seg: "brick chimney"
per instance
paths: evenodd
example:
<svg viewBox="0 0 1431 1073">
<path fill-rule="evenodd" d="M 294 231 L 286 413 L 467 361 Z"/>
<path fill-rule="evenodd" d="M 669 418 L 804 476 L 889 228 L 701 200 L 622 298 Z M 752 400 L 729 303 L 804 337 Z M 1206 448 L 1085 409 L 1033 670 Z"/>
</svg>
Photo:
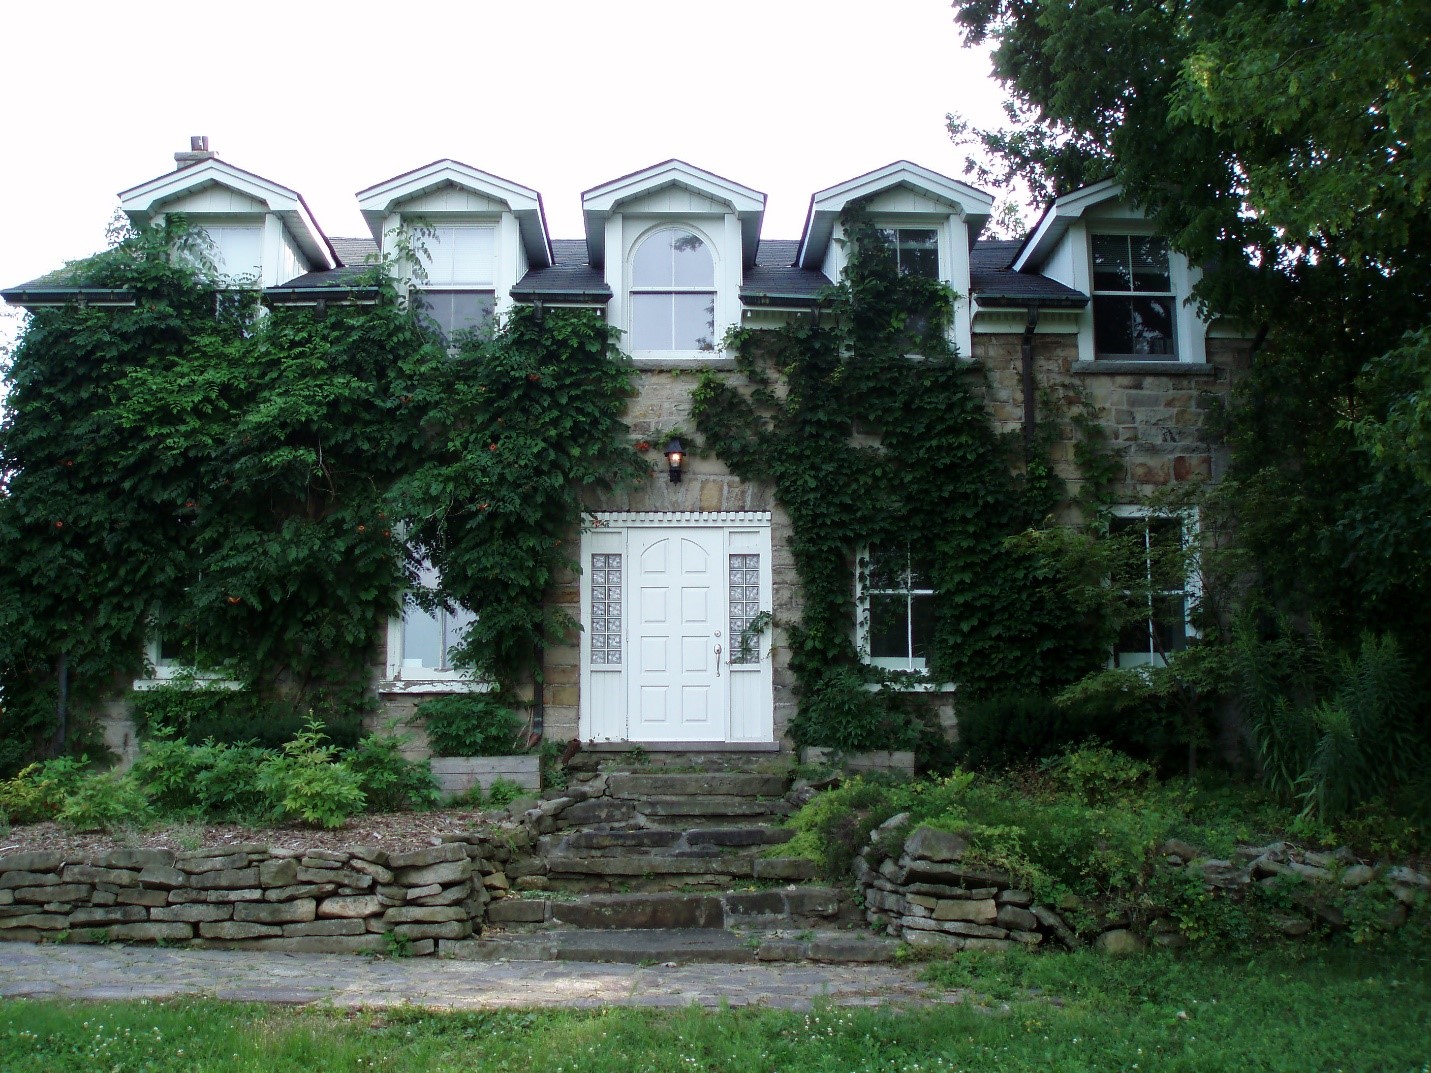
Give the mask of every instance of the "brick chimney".
<svg viewBox="0 0 1431 1073">
<path fill-rule="evenodd" d="M 190 141 L 190 150 L 186 152 L 178 152 L 174 154 L 177 171 L 204 161 L 217 158 L 218 153 L 209 149 L 209 138 L 205 136 L 191 136 Z"/>
</svg>

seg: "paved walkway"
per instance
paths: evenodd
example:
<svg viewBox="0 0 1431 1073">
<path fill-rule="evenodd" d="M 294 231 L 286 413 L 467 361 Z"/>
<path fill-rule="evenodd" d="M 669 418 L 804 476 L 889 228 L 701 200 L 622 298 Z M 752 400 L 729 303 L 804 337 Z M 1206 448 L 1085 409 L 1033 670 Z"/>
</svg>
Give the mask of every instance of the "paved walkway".
<svg viewBox="0 0 1431 1073">
<path fill-rule="evenodd" d="M 761 1005 L 774 1008 L 807 1009 L 814 1000 L 825 999 L 839 1005 L 924 1004 L 959 1000 L 958 996 L 925 987 L 911 968 L 887 965 L 845 966 L 802 964 L 696 965 L 655 967 L 568 962 L 468 962 L 427 958 L 392 960 L 339 955 L 0 942 L 0 996 L 91 1000 L 160 999 L 191 995 L 238 1001 L 378 1007 L 408 1003 L 442 1009 L 555 1006 L 581 1008 L 615 1005 L 658 1007 Z"/>
</svg>

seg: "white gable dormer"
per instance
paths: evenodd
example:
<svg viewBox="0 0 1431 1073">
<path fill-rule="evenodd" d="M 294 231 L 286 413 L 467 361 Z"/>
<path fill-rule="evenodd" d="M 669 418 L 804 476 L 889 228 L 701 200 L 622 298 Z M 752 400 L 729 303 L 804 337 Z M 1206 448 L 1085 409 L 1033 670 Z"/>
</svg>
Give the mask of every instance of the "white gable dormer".
<svg viewBox="0 0 1431 1073">
<path fill-rule="evenodd" d="M 1013 260 L 1013 271 L 1045 276 L 1092 298 L 1078 321 L 1078 356 L 1081 362 L 1098 362 L 1103 369 L 1115 370 L 1129 363 L 1205 364 L 1207 327 L 1190 297 L 1201 275 L 1201 270 L 1189 264 L 1185 256 L 1171 249 L 1144 212 L 1124 199 L 1121 185 L 1110 179 L 1061 196 L 1048 208 Z"/>
<path fill-rule="evenodd" d="M 178 154 L 179 169 L 120 193 L 121 209 L 138 228 L 158 223 L 171 214 L 183 214 L 192 225 L 203 228 L 211 238 L 216 267 L 225 278 L 264 287 L 277 286 L 308 272 L 336 268 L 338 259 L 299 193 L 205 153 Z M 199 160 L 186 166 L 185 157 Z"/>
<path fill-rule="evenodd" d="M 820 270 L 831 280 L 839 281 L 848 262 L 840 216 L 851 205 L 860 204 L 893 245 L 902 270 L 933 274 L 961 295 L 969 294 L 969 251 L 993 210 L 993 198 L 980 190 L 907 161 L 899 161 L 813 194 L 796 262 L 797 267 Z M 956 303 L 952 338 L 961 356 L 971 354 L 971 329 L 967 302 Z"/>
<path fill-rule="evenodd" d="M 625 333 L 625 347 L 639 363 L 671 364 L 696 363 L 721 357 L 721 339 L 740 319 L 739 295 L 744 269 L 755 264 L 766 195 L 681 161 L 671 160 L 587 190 L 582 196 L 589 264 L 602 270 L 613 295 L 607 319 Z"/>
<path fill-rule="evenodd" d="M 510 291 L 529 269 L 551 266 L 552 256 L 541 197 L 531 189 L 446 158 L 358 192 L 359 207 L 375 240 L 409 285 L 420 289 L 429 314 L 443 331 L 475 327 L 511 306 Z M 413 245 L 423 271 L 402 262 L 402 243 L 418 224 L 427 229 Z"/>
</svg>

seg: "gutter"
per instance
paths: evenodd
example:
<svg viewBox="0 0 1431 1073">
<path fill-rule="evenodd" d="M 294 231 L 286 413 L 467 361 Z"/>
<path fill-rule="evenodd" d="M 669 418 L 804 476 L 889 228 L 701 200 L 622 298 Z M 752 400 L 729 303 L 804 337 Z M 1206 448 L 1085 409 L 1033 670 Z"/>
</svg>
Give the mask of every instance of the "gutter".
<svg viewBox="0 0 1431 1073">
<path fill-rule="evenodd" d="M 549 305 L 593 306 L 597 305 L 604 306 L 613 299 L 610 291 L 520 291 L 514 288 L 509 294 L 514 301 L 526 304 L 545 303 Z"/>
<path fill-rule="evenodd" d="M 331 301 L 360 304 L 375 304 L 380 290 L 375 287 L 352 288 L 330 287 L 278 288 L 266 289 L 261 296 L 271 305 L 319 305 Z"/>
<path fill-rule="evenodd" d="M 741 292 L 739 298 L 743 305 L 754 307 L 769 307 L 805 309 L 818 307 L 821 299 L 817 295 L 805 294 L 790 294 Z"/>
<path fill-rule="evenodd" d="M 27 288 L 23 287 L 0 292 L 0 297 L 10 304 L 27 308 L 46 307 L 55 307 L 72 304 L 91 306 L 128 307 L 136 304 L 134 293 L 127 290 L 76 287 L 54 288 Z"/>
</svg>

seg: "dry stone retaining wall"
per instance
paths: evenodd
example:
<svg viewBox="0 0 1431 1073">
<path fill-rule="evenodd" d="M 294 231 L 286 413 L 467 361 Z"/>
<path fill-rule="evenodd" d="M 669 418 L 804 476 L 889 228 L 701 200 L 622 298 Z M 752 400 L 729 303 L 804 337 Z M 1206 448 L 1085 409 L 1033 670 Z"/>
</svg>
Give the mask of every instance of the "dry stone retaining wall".
<svg viewBox="0 0 1431 1073">
<path fill-rule="evenodd" d="M 399 943 L 415 956 L 435 953 L 439 942 L 465 939 L 482 929 L 487 902 L 508 890 L 504 869 L 515 845 L 527 840 L 521 829 L 495 839 L 487 832 L 446 835 L 442 844 L 397 853 L 357 846 L 345 851 L 287 849 L 251 844 L 179 852 L 157 849 L 117 849 L 83 861 L 61 852 L 29 852 L 0 857 L 0 940 L 95 942 L 158 942 L 311 952 L 382 952 Z"/>
<path fill-rule="evenodd" d="M 869 846 L 855 860 L 856 877 L 864 898 L 868 923 L 876 930 L 902 937 L 910 946 L 954 950 L 1005 950 L 1020 945 L 1035 947 L 1052 942 L 1071 949 L 1084 944 L 1063 913 L 1077 908 L 1101 921 L 1094 945 L 1113 953 L 1141 948 L 1148 941 L 1164 946 L 1181 946 L 1186 940 L 1172 920 L 1156 917 L 1135 929 L 1130 920 L 1100 913 L 1072 902 L 1055 907 L 1036 903 L 1033 892 L 1019 888 L 1009 876 L 965 862 L 966 841 L 956 834 L 924 827 L 913 830 L 895 856 L 880 848 L 893 833 L 910 822 L 902 813 L 872 832 Z M 1411 909 L 1431 894 L 1431 878 L 1407 867 L 1377 868 L 1361 863 L 1346 849 L 1325 853 L 1301 850 L 1283 841 L 1260 847 L 1240 847 L 1232 860 L 1211 859 L 1186 843 L 1170 842 L 1162 847 L 1164 868 L 1197 870 L 1206 889 L 1236 898 L 1251 884 L 1283 885 L 1289 890 L 1291 911 L 1275 922 L 1284 936 L 1299 937 L 1319 928 L 1340 928 L 1347 922 L 1328 894 L 1334 885 L 1345 890 L 1380 882 L 1391 902 L 1377 926 L 1391 931 L 1407 923 Z"/>
</svg>

